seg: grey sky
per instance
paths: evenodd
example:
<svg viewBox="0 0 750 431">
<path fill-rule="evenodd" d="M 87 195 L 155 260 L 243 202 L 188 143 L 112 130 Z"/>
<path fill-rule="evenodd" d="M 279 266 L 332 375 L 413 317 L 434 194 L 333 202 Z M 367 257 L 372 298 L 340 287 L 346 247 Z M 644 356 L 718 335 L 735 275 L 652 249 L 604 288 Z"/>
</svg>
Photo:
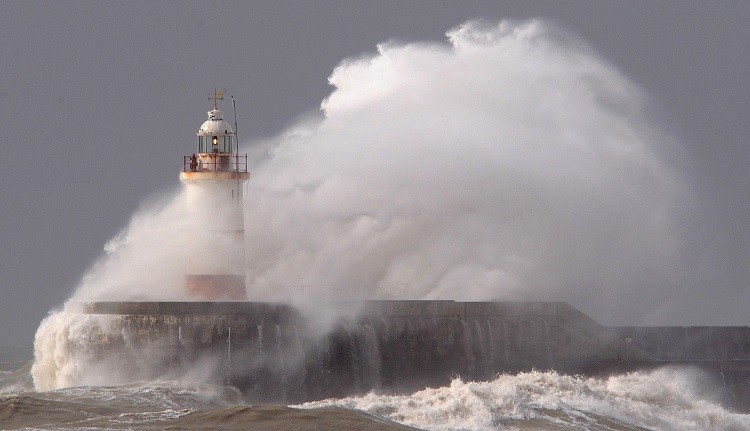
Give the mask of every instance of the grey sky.
<svg viewBox="0 0 750 431">
<path fill-rule="evenodd" d="M 692 296 L 695 307 L 665 320 L 690 324 L 750 324 L 746 306 L 750 301 L 750 173 L 750 6 L 745 2 L 650 2 L 628 3 L 452 1 L 223 2 L 33 2 L 3 2 L 0 23 L 0 134 L 5 154 L 0 191 L 0 345 L 31 343 L 37 324 L 50 308 L 65 300 L 107 240 L 120 230 L 143 199 L 165 188 L 177 187 L 182 155 L 192 151 L 195 131 L 205 117 L 207 93 L 217 86 L 238 99 L 240 139 L 244 141 L 277 133 L 302 113 L 314 109 L 331 90 L 325 79 L 342 59 L 373 51 L 377 43 L 389 40 L 443 40 L 445 31 L 471 18 L 548 18 L 578 34 L 654 98 L 665 126 L 679 137 L 688 154 L 685 169 L 702 202 L 701 227 L 713 258 L 703 287 L 680 293 Z"/>
</svg>

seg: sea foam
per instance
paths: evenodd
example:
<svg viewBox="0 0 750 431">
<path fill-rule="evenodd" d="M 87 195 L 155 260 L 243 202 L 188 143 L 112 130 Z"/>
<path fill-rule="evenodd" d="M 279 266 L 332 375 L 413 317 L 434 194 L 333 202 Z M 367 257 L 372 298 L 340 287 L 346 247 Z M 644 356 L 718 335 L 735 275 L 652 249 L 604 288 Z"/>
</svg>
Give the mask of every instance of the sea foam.
<svg viewBox="0 0 750 431">
<path fill-rule="evenodd" d="M 664 368 L 649 372 L 641 371 L 604 378 L 592 378 L 564 375 L 553 372 L 532 372 L 498 376 L 495 380 L 484 382 L 465 382 L 457 378 L 449 386 L 433 389 L 427 389 L 408 395 L 380 395 L 373 393 L 364 396 L 305 403 L 302 407 L 336 406 L 360 410 L 408 425 L 429 430 L 492 430 L 513 429 L 520 424 L 534 422 L 545 424 L 551 429 L 643 429 L 671 431 L 750 430 L 750 416 L 730 412 L 717 403 L 708 401 L 695 383 L 695 369 Z M 608 428 L 615 425 L 621 428 Z"/>
</svg>

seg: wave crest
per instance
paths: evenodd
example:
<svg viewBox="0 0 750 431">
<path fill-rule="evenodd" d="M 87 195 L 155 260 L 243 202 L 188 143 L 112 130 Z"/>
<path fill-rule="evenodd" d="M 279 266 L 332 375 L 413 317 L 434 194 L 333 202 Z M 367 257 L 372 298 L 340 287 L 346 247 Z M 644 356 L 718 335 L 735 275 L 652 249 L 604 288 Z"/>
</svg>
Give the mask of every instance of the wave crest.
<svg viewBox="0 0 750 431">
<path fill-rule="evenodd" d="M 747 430 L 750 426 L 750 416 L 729 412 L 717 403 L 704 399 L 705 395 L 696 386 L 692 369 L 664 368 L 649 372 L 642 371 L 604 378 L 589 378 L 559 374 L 555 372 L 531 372 L 514 375 L 501 375 L 489 382 L 464 382 L 460 379 L 454 379 L 450 386 L 420 391 L 410 395 L 392 396 L 371 393 L 365 396 L 306 403 L 302 407 L 336 406 L 366 411 L 411 426 L 433 430 L 493 430 L 534 420 L 565 429 L 610 429 L 605 427 L 612 425 L 634 429 L 641 427 L 656 430 L 675 431 L 698 430 Z"/>
</svg>

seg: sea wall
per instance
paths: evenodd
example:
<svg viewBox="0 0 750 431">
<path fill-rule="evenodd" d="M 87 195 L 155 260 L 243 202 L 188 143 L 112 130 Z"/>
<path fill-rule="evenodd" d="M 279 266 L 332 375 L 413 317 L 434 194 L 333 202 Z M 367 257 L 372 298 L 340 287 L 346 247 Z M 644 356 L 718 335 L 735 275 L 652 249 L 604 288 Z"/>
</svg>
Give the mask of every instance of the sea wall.
<svg viewBox="0 0 750 431">
<path fill-rule="evenodd" d="M 108 315 L 117 330 L 103 332 L 95 340 L 96 354 L 105 356 L 116 351 L 123 367 L 130 367 L 132 374 L 147 378 L 158 376 L 166 370 L 185 369 L 201 363 L 217 364 L 214 377 L 236 385 L 251 399 L 294 401 L 348 395 L 375 389 L 396 392 L 446 384 L 455 376 L 471 379 L 487 379 L 498 373 L 537 369 L 555 369 L 562 372 L 579 372 L 592 364 L 617 357 L 616 344 L 599 324 L 564 302 L 536 303 L 426 301 L 368 301 L 337 304 L 342 317 L 324 331 L 314 328 L 303 315 L 288 305 L 264 303 L 236 302 L 219 303 L 101 302 L 86 304 L 86 313 Z"/>
<path fill-rule="evenodd" d="M 750 327 L 720 327 L 698 326 L 686 327 L 667 326 L 663 327 L 614 327 L 610 329 L 621 342 L 623 350 L 630 356 L 638 356 L 655 361 L 685 361 L 689 362 L 710 361 L 730 362 L 735 361 L 750 361 Z"/>
<path fill-rule="evenodd" d="M 725 328 L 625 327 L 608 329 L 564 302 L 368 301 L 334 304 L 341 317 L 323 329 L 289 305 L 253 302 L 202 303 L 198 302 L 98 302 L 85 305 L 85 314 L 107 316 L 110 330 L 92 337 L 95 354 L 102 358 L 116 356 L 123 370 L 146 379 L 180 371 L 194 372 L 197 367 L 212 378 L 238 386 L 249 400 L 261 402 L 293 402 L 351 395 L 375 389 L 381 392 L 395 393 L 448 384 L 455 375 L 468 380 L 490 379 L 498 373 L 552 369 L 565 373 L 598 374 L 673 363 L 693 363 L 713 371 L 737 387 L 749 382 L 744 361 L 750 361 L 750 329 L 746 327 Z M 750 397 L 733 388 L 735 397 Z"/>
</svg>

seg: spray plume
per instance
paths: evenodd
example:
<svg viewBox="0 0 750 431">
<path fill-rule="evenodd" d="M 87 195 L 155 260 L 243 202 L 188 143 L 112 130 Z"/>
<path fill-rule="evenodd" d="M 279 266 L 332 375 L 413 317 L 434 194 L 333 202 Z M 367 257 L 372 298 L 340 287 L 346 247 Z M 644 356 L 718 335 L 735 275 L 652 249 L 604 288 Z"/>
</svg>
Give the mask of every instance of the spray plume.
<svg viewBox="0 0 750 431">
<path fill-rule="evenodd" d="M 661 156 L 676 151 L 672 140 L 648 119 L 646 95 L 580 40 L 541 21 L 505 22 L 493 25 L 471 21 L 447 33 L 448 43 L 379 44 L 376 54 L 342 62 L 328 79 L 336 89 L 322 104 L 322 119 L 300 124 L 270 144 L 270 156 L 257 165 L 247 200 L 248 282 L 253 296 L 286 300 L 299 294 L 288 286 L 310 286 L 317 296 L 365 298 L 478 300 L 565 299 L 605 314 L 627 303 L 636 305 L 656 299 L 653 287 L 678 279 L 679 215 L 688 195 L 676 171 Z"/>
<path fill-rule="evenodd" d="M 376 54 L 342 62 L 328 79 L 336 90 L 321 104 L 322 117 L 299 123 L 278 137 L 255 146 L 269 151 L 256 159 L 245 205 L 249 299 L 291 300 L 306 292 L 316 297 L 474 300 L 505 299 L 596 298 L 600 301 L 654 296 L 653 287 L 679 278 L 680 212 L 685 209 L 687 189 L 664 155 L 677 151 L 672 139 L 648 119 L 647 99 L 641 90 L 577 38 L 541 21 L 504 22 L 494 25 L 471 21 L 447 33 L 448 43 L 381 43 Z M 180 299 L 187 262 L 200 252 L 190 239 L 200 231 L 187 215 L 182 192 L 147 206 L 134 216 L 129 227 L 106 246 L 107 253 L 85 277 L 75 297 L 89 299 Z"/>
<path fill-rule="evenodd" d="M 447 43 L 383 43 L 374 54 L 343 61 L 328 79 L 335 88 L 314 118 L 302 121 L 278 137 L 252 145 L 255 158 L 245 204 L 248 299 L 305 302 L 299 298 L 336 299 L 448 299 L 465 300 L 564 299 L 594 314 L 632 322 L 632 307 L 645 314 L 657 311 L 652 304 L 660 302 L 658 284 L 676 284 L 680 278 L 681 218 L 691 198 L 669 155 L 678 153 L 674 141 L 649 119 L 648 100 L 642 91 L 579 39 L 540 20 L 526 22 L 466 23 L 447 33 Z M 186 264 L 201 251 L 191 237 L 197 230 L 179 192 L 139 211 L 126 229 L 106 246 L 106 253 L 85 276 L 73 300 L 183 300 Z M 75 328 L 70 319 L 55 318 L 64 325 L 51 325 L 52 315 L 37 331 L 35 377 L 56 376 L 55 352 Z M 72 383 L 63 369 L 62 385 Z"/>
</svg>

